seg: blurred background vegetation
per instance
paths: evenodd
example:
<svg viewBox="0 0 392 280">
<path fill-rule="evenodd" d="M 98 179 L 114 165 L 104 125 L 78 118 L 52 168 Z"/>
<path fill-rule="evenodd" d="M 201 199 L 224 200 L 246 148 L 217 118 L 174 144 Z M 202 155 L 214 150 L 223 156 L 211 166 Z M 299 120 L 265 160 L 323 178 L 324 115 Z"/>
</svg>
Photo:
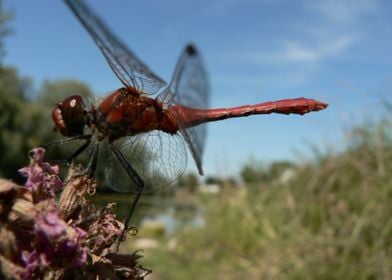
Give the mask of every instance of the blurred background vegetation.
<svg viewBox="0 0 392 280">
<path fill-rule="evenodd" d="M 19 175 L 17 170 L 28 163 L 27 153 L 33 147 L 49 143 L 54 140 L 57 135 L 53 132 L 53 127 L 51 119 L 51 111 L 56 103 L 72 93 L 77 93 L 83 96 L 90 97 L 91 93 L 89 86 L 75 80 L 47 81 L 36 90 L 33 89 L 33 81 L 28 77 L 20 77 L 17 67 L 3 65 L 2 59 L 6 52 L 4 48 L 4 38 L 8 35 L 12 35 L 12 30 L 9 23 L 12 18 L 11 14 L 2 10 L 2 0 L 0 0 L 0 132 L 0 176 L 12 179 L 17 182 L 21 182 L 22 178 Z M 58 158 L 65 158 L 60 149 L 54 151 L 59 154 Z"/>
<path fill-rule="evenodd" d="M 145 249 L 145 265 L 153 270 L 152 279 L 392 279 L 392 164 L 391 105 L 386 101 L 384 118 L 376 121 L 366 121 L 349 129 L 346 148 L 338 152 L 319 153 L 316 145 L 313 159 L 306 162 L 277 162 L 265 164 L 254 159 L 242 167 L 241 178 L 208 177 L 202 184 L 194 174 L 187 174 L 176 183 L 177 187 L 153 197 L 143 198 L 137 219 L 141 230 L 136 238 L 130 238 L 124 249 Z M 66 96 L 76 93 L 91 97 L 89 86 L 75 80 L 47 81 L 37 90 L 33 90 L 31 78 L 19 76 L 17 68 L 5 65 L 0 61 L 0 177 L 21 181 L 17 170 L 28 163 L 27 153 L 32 147 L 52 141 L 54 136 L 50 112 L 56 102 Z M 4 36 L 10 34 L 9 23 L 11 16 L 0 9 L 0 55 L 6 54 L 3 47 Z M 170 213 L 175 212 L 176 225 L 164 223 L 155 218 L 162 209 Z M 115 199 L 119 201 L 119 213 L 126 213 L 130 197 L 121 196 Z M 101 203 L 115 198 L 111 195 L 99 199 Z M 58 158 L 66 157 L 58 149 Z"/>
<path fill-rule="evenodd" d="M 392 279 L 392 146 L 390 112 L 384 120 L 352 128 L 346 151 L 315 156 L 314 160 L 306 163 L 290 165 L 286 170 L 287 164 L 272 164 L 267 169 L 255 166 L 253 162 L 243 168 L 242 178 L 250 181 L 242 188 L 224 188 L 215 196 L 199 194 L 199 201 L 203 207 L 203 225 L 198 227 L 190 226 L 179 229 L 174 235 L 161 237 L 161 243 L 145 253 L 147 265 L 153 268 L 157 279 L 216 279 L 217 274 L 219 279 Z M 282 166 L 286 171 L 275 172 L 277 166 Z M 278 173 L 288 175 L 274 177 Z"/>
</svg>

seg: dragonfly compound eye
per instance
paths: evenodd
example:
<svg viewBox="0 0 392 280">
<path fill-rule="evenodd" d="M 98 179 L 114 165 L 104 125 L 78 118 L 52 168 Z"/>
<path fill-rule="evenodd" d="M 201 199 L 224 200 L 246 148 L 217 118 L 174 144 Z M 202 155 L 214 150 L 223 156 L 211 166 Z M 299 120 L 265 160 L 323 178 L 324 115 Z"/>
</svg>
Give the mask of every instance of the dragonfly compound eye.
<svg viewBox="0 0 392 280">
<path fill-rule="evenodd" d="M 86 124 L 86 119 L 85 108 L 82 97 L 78 95 L 74 95 L 69 97 L 58 103 L 56 108 L 52 112 L 52 118 L 55 125 L 55 130 L 60 132 L 64 136 L 71 136 L 82 135 Z"/>
</svg>

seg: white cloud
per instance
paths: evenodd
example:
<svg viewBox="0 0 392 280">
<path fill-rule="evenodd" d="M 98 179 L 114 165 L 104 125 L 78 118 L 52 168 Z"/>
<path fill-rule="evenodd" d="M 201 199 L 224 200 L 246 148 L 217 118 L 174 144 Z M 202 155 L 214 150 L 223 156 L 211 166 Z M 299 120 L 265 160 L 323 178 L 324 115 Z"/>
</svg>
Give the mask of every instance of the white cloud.
<svg viewBox="0 0 392 280">
<path fill-rule="evenodd" d="M 273 51 L 267 50 L 254 51 L 248 50 L 243 50 L 236 54 L 232 53 L 229 55 L 231 59 L 236 58 L 256 63 L 285 64 L 294 64 L 301 63 L 316 64 L 321 62 L 325 59 L 340 55 L 347 51 L 356 41 L 355 36 L 341 35 L 341 36 L 329 38 L 325 38 L 321 41 L 310 43 L 305 40 L 290 41 L 282 42 L 282 46 L 278 49 Z"/>
<path fill-rule="evenodd" d="M 368 34 L 369 22 L 381 12 L 379 1 L 367 0 L 324 0 L 322 1 L 304 1 L 299 4 L 288 21 L 291 25 L 286 29 L 277 29 L 284 31 L 277 36 L 273 36 L 269 42 L 265 42 L 265 38 L 257 36 L 248 36 L 242 48 L 238 48 L 234 51 L 216 54 L 215 58 L 219 57 L 233 65 L 237 64 L 241 66 L 252 64 L 254 73 L 260 73 L 265 77 L 270 73 L 274 76 L 279 75 L 279 80 L 275 82 L 293 85 L 306 84 L 317 76 L 326 67 L 331 67 L 330 61 L 338 62 L 350 58 L 362 48 L 362 43 L 367 40 L 371 34 Z M 268 30 L 264 30 L 256 34 L 268 34 Z M 263 41 L 258 41 L 254 38 L 262 38 Z M 267 80 L 271 82 L 271 76 Z"/>
<path fill-rule="evenodd" d="M 212 1 L 207 1 L 206 8 L 204 11 L 204 15 L 213 16 L 224 16 L 228 11 L 235 10 L 237 7 L 242 6 L 246 4 L 255 4 L 264 6 L 265 5 L 270 5 L 275 3 L 279 0 L 216 0 Z"/>
<path fill-rule="evenodd" d="M 342 25 L 354 25 L 360 23 L 362 17 L 376 13 L 379 9 L 378 5 L 378 1 L 370 0 L 325 0 L 321 1 L 313 1 L 308 3 L 307 8 L 312 12 L 314 12 L 321 16 L 322 18 L 330 23 Z"/>
<path fill-rule="evenodd" d="M 364 17 L 377 14 L 380 10 L 378 1 L 370 0 L 324 0 L 322 1 L 303 1 L 303 7 L 308 16 L 303 20 L 298 20 L 292 28 L 293 33 L 287 36 L 291 37 L 295 36 L 295 40 L 289 39 L 279 42 L 275 42 L 274 45 L 257 51 L 244 49 L 240 52 L 236 54 L 231 53 L 229 57 L 243 59 L 259 63 L 284 64 L 293 65 L 297 63 L 306 63 L 315 66 L 325 60 L 346 54 L 349 49 L 354 47 L 359 44 L 361 40 L 366 40 L 366 34 L 363 34 L 363 25 L 367 25 Z"/>
<path fill-rule="evenodd" d="M 367 22 L 364 17 L 377 14 L 380 10 L 378 2 L 373 0 L 325 0 L 321 1 L 306 1 L 302 2 L 303 8 L 307 15 L 302 19 L 298 19 L 291 28 L 292 32 L 288 37 L 295 37 L 295 39 L 285 39 L 279 42 L 275 42 L 267 48 L 257 50 L 251 49 L 243 49 L 236 54 L 232 53 L 224 56 L 236 59 L 242 59 L 248 62 L 276 64 L 278 66 L 286 65 L 291 66 L 306 64 L 316 67 L 325 61 L 326 59 L 337 58 L 347 53 L 350 48 L 355 48 L 362 40 L 366 40 L 366 34 L 363 33 L 363 26 Z M 246 44 L 250 46 L 258 44 Z"/>
<path fill-rule="evenodd" d="M 290 41 L 286 43 L 283 49 L 279 52 L 272 55 L 276 58 L 281 61 L 306 63 L 308 62 L 313 63 L 321 61 L 323 59 L 344 53 L 350 46 L 352 46 L 355 40 L 354 38 L 346 35 L 343 35 L 336 38 L 333 38 L 324 42 L 320 42 L 316 43 L 312 46 L 306 46 L 302 43 L 294 41 Z"/>
</svg>

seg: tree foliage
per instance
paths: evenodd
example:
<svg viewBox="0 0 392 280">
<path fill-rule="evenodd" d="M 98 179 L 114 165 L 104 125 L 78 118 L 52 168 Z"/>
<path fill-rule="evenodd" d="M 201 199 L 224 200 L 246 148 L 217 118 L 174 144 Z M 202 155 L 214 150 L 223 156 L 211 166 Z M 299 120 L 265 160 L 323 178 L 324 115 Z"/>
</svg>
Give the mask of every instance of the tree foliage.
<svg viewBox="0 0 392 280">
<path fill-rule="evenodd" d="M 267 183 L 271 182 L 275 180 L 279 180 L 283 176 L 284 172 L 288 170 L 294 166 L 291 162 L 287 161 L 277 161 L 272 163 L 268 165 L 264 165 L 261 163 L 252 159 L 247 163 L 245 164 L 241 170 L 241 176 L 244 182 L 248 184 L 261 183 Z"/>
<path fill-rule="evenodd" d="M 76 94 L 82 96 L 86 101 L 92 97 L 92 92 L 89 86 L 82 82 L 76 80 L 70 79 L 66 79 L 68 80 L 50 81 L 48 80 L 44 82 L 38 96 L 38 101 L 43 104 L 52 107 L 58 102 L 71 95 Z"/>
<path fill-rule="evenodd" d="M 20 78 L 16 69 L 12 67 L 0 67 L 0 172 L 0 176 L 10 178 L 17 181 L 21 180 L 17 170 L 27 163 L 27 154 L 30 149 L 37 146 L 49 143 L 55 139 L 56 135 L 53 131 L 53 124 L 50 115 L 53 105 L 50 94 L 51 89 L 59 98 L 61 93 L 72 92 L 81 92 L 85 95 L 91 95 L 87 86 L 79 82 L 71 81 L 46 82 L 40 91 L 43 94 L 39 94 L 39 102 L 30 100 L 26 97 L 31 87 L 31 83 L 29 79 L 25 78 Z"/>
<path fill-rule="evenodd" d="M 0 127 L 1 131 L 0 138 L 0 175 L 15 178 L 18 167 L 26 163 L 26 154 L 29 149 L 28 146 L 36 144 L 36 133 L 32 131 L 33 126 L 28 125 L 33 123 L 42 122 L 40 110 L 34 105 L 30 104 L 26 101 L 24 93 L 26 89 L 26 80 L 19 78 L 15 68 L 7 67 L 0 67 Z"/>
<path fill-rule="evenodd" d="M 193 173 L 187 173 L 180 177 L 177 182 L 177 186 L 180 188 L 185 188 L 189 190 L 191 192 L 195 192 L 197 188 L 199 185 L 199 180 L 197 175 Z"/>
</svg>

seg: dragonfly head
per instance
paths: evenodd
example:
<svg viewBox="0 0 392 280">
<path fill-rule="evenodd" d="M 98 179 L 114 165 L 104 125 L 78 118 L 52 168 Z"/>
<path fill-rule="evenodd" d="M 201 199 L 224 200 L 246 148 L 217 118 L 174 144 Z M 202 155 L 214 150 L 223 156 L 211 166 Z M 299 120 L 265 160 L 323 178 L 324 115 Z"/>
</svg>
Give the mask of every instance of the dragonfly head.
<svg viewBox="0 0 392 280">
<path fill-rule="evenodd" d="M 87 115 L 83 101 L 82 97 L 78 95 L 75 95 L 68 97 L 62 101 L 57 103 L 56 107 L 52 110 L 52 118 L 55 125 L 54 130 L 60 132 L 64 136 L 72 136 L 83 135 L 84 128 L 88 123 L 87 119 Z"/>
</svg>

